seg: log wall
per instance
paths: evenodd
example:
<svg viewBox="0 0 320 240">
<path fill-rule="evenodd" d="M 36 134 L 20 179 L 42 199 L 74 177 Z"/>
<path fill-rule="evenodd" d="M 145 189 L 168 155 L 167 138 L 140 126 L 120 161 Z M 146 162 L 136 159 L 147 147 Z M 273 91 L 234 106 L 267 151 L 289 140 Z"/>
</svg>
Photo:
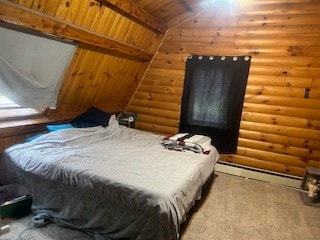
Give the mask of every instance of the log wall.
<svg viewBox="0 0 320 240">
<path fill-rule="evenodd" d="M 255 0 L 251 6 L 240 9 L 233 8 L 226 6 L 217 6 L 202 13 L 177 27 L 170 29 L 165 37 L 164 41 L 147 71 L 142 81 L 126 110 L 137 112 L 139 117 L 136 128 L 167 134 L 172 134 L 178 131 L 180 107 L 186 60 L 189 54 L 210 55 L 252 55 L 252 60 L 243 108 L 237 154 L 226 154 L 221 156 L 221 161 L 233 163 L 296 176 L 303 176 L 306 166 L 320 167 L 320 32 L 320 1 L 269 1 Z"/>
</svg>

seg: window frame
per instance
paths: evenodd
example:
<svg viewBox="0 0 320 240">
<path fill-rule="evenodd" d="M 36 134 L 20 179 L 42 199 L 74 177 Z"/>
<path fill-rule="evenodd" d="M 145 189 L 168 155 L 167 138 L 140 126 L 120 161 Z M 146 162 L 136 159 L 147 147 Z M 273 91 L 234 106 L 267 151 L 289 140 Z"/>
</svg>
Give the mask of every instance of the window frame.
<svg viewBox="0 0 320 240">
<path fill-rule="evenodd" d="M 22 107 L 9 99 L 2 94 L 0 92 L 0 122 L 5 122 L 14 121 L 33 118 L 40 117 L 44 116 L 45 110 L 46 109 L 41 109 L 41 110 L 30 108 Z"/>
<path fill-rule="evenodd" d="M 187 58 L 186 64 L 185 77 L 181 102 L 181 107 L 179 127 L 179 132 L 187 132 L 193 134 L 200 134 L 210 136 L 212 143 L 219 152 L 225 154 L 233 154 L 237 152 L 237 148 L 243 104 L 251 60 L 251 56 L 210 56 L 192 55 Z M 202 107 L 197 108 L 198 105 Z"/>
</svg>

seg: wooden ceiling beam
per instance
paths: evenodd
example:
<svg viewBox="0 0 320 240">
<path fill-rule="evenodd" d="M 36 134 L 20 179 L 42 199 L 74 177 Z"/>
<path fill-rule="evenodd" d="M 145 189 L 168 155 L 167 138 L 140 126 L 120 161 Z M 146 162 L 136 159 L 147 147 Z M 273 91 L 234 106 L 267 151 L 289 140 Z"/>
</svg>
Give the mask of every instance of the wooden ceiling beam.
<svg viewBox="0 0 320 240">
<path fill-rule="evenodd" d="M 184 8 L 186 10 L 190 12 L 194 12 L 195 14 L 196 10 L 194 2 L 196 1 L 192 0 L 191 0 L 192 2 L 191 4 L 190 1 L 186 0 L 178 0 L 178 1 Z"/>
<path fill-rule="evenodd" d="M 5 0 L 0 0 L 0 21 L 31 29 L 61 38 L 73 40 L 73 41 L 91 45 L 104 49 L 118 56 L 125 57 L 139 61 L 148 61 L 152 59 L 152 54 L 144 50 L 128 44 L 102 35 L 88 30 L 67 22 L 56 19 L 52 17 L 36 11 L 10 2 Z"/>
<path fill-rule="evenodd" d="M 209 8 L 211 8 L 217 4 L 219 4 L 219 1 L 223 1 L 221 0 L 184 0 L 178 0 L 183 7 L 188 11 L 192 12 L 196 14 L 202 11 L 204 11 L 208 9 Z"/>
<path fill-rule="evenodd" d="M 162 34 L 166 32 L 167 28 L 167 27 L 151 15 L 144 11 L 138 7 L 130 0 L 95 0 L 97 1 L 102 5 L 103 5 L 115 11 L 128 18 L 149 29 L 158 34 Z"/>
</svg>

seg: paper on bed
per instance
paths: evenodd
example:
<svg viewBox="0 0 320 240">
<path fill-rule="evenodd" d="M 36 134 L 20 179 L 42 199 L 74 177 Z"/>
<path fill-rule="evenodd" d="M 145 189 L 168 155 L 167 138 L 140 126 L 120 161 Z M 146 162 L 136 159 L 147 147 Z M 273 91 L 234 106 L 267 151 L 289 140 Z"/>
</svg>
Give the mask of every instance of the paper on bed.
<svg viewBox="0 0 320 240">
<path fill-rule="evenodd" d="M 183 133 L 179 133 L 174 135 L 164 139 L 164 140 L 168 140 L 181 142 L 186 143 L 191 143 L 191 144 L 200 146 L 202 150 L 202 152 L 207 152 L 211 150 L 211 138 L 207 136 L 196 134 Z M 190 137 L 187 136 L 190 135 Z"/>
<path fill-rule="evenodd" d="M 197 144 L 201 146 L 204 152 L 209 151 L 210 151 L 211 147 L 211 138 L 207 136 L 199 135 L 195 135 L 193 136 L 185 139 L 184 142 L 188 143 L 192 143 Z"/>
</svg>

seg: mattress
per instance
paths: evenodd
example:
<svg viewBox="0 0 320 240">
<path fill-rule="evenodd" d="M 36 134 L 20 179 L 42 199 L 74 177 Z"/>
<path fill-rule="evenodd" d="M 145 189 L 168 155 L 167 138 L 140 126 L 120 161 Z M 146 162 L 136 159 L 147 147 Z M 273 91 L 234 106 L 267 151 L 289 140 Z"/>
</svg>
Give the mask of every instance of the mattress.
<svg viewBox="0 0 320 240">
<path fill-rule="evenodd" d="M 189 210 L 201 196 L 202 187 L 212 173 L 219 156 L 213 145 L 209 154 L 202 154 L 191 152 L 180 152 L 167 150 L 160 144 L 163 136 L 119 125 L 115 116 L 111 116 L 108 127 L 73 128 L 51 132 L 37 138 L 30 142 L 15 145 L 7 149 L 2 156 L 0 167 L 2 181 L 11 182 L 22 182 L 30 191 L 34 197 L 33 210 L 35 214 L 48 213 L 57 224 L 82 230 L 92 234 L 102 236 L 106 239 L 116 239 L 120 238 L 135 239 L 179 239 L 180 224 L 186 219 Z"/>
</svg>

